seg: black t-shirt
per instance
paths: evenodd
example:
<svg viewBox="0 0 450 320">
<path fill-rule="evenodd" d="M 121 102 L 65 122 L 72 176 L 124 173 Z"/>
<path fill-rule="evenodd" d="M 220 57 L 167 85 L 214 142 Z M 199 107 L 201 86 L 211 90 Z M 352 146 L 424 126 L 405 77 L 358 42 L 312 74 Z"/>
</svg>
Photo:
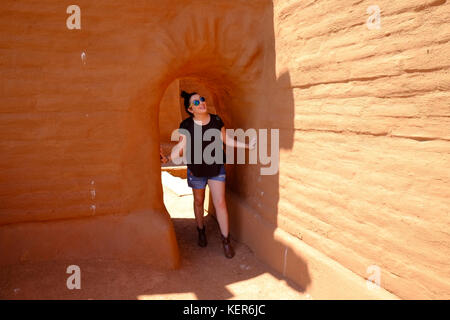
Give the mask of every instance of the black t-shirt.
<svg viewBox="0 0 450 320">
<path fill-rule="evenodd" d="M 201 153 L 203 156 L 206 147 L 214 142 L 218 136 L 214 135 L 207 139 L 202 139 L 206 130 L 211 129 L 217 129 L 219 133 L 224 124 L 220 117 L 214 114 L 210 114 L 210 121 L 204 125 L 199 125 L 195 123 L 192 116 L 182 121 L 179 128 L 184 129 L 188 131 L 191 139 L 187 138 L 186 151 L 187 166 L 194 176 L 201 177 L 210 177 L 218 175 L 221 167 L 225 162 L 225 152 L 223 149 L 223 143 L 220 134 L 220 141 L 215 143 L 220 143 L 221 154 L 218 155 L 217 160 L 215 157 L 215 151 L 213 148 L 210 153 L 214 158 L 214 162 L 211 164 L 206 163 L 202 155 L 201 160 L 199 156 L 195 159 L 194 152 L 195 148 L 193 143 L 198 143 L 199 147 L 201 145 Z M 195 163 L 194 160 L 200 160 L 200 163 Z"/>
</svg>

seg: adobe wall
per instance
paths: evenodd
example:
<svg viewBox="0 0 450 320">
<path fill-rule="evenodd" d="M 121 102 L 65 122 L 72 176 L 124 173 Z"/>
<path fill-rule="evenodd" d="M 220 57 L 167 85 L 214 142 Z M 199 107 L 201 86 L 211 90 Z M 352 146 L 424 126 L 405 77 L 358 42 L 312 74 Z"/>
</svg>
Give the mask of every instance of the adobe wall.
<svg viewBox="0 0 450 320">
<path fill-rule="evenodd" d="M 310 1 L 276 0 L 274 6 L 274 19 L 276 39 L 276 76 L 289 72 L 295 113 L 293 121 L 286 124 L 293 133 L 292 148 L 281 153 L 280 184 L 277 223 L 279 227 L 362 277 L 368 277 L 367 266 L 374 265 L 380 266 L 382 286 L 402 298 L 450 298 L 449 239 L 450 209 L 450 3 L 446 1 L 377 1 L 373 3 L 364 1 Z M 381 8 L 381 29 L 367 29 L 368 7 L 374 3 Z"/>
<path fill-rule="evenodd" d="M 182 121 L 182 117 L 185 113 L 180 107 L 180 80 L 175 80 L 168 86 L 164 94 L 159 107 L 159 124 L 160 142 L 165 144 L 167 143 L 171 143 L 171 135 L 174 130 L 179 127 L 180 122 Z"/>
<path fill-rule="evenodd" d="M 256 20 L 265 14 L 269 1 L 217 1 L 213 3 L 202 1 L 135 1 L 131 3 L 81 0 L 76 3 L 81 9 L 81 30 L 68 30 L 66 26 L 68 4 L 59 1 L 37 2 L 3 1 L 0 34 L 2 55 L 1 110 L 0 179 L 0 264 L 53 259 L 106 257 L 132 260 L 139 256 L 139 261 L 171 268 L 179 267 L 179 254 L 172 223 L 163 203 L 159 159 L 159 106 L 165 90 L 177 78 L 202 78 L 217 99 L 223 100 L 230 94 L 249 89 L 249 96 L 256 86 L 251 83 L 259 69 L 263 43 Z M 252 41 L 242 41 L 238 30 L 245 30 Z"/>
<path fill-rule="evenodd" d="M 59 2 L 18 2 L 10 0 L 1 2 L 0 37 L 2 81 L 0 85 L 1 98 L 0 133 L 0 253 L 0 263 L 45 259 L 95 257 L 133 259 L 173 268 L 180 265 L 176 236 L 162 200 L 159 155 L 159 107 L 164 91 L 177 78 L 200 78 L 214 97 L 216 110 L 229 128 L 280 129 L 280 171 L 272 176 L 260 176 L 261 165 L 227 165 L 228 201 L 232 236 L 248 244 L 260 258 L 304 287 L 316 298 L 449 298 L 448 268 L 449 182 L 449 57 L 449 4 L 444 1 L 411 1 L 406 4 L 378 1 L 382 11 L 382 30 L 369 30 L 365 27 L 367 3 L 344 1 L 323 2 L 248 0 L 135 1 L 128 3 L 77 1 L 82 11 L 82 30 L 68 30 L 65 25 L 67 4 Z M 369 292 L 364 282 L 370 264 L 382 268 L 381 284 L 387 291 Z"/>
</svg>

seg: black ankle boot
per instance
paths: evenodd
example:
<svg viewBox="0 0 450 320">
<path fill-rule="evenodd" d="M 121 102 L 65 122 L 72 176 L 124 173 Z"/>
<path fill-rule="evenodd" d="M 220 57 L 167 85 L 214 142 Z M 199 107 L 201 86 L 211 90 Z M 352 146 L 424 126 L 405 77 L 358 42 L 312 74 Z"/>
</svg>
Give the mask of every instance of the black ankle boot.
<svg viewBox="0 0 450 320">
<path fill-rule="evenodd" d="M 200 229 L 197 225 L 198 237 L 198 245 L 201 247 L 205 247 L 207 246 L 207 242 L 206 233 L 205 234 L 206 228 L 204 224 L 203 229 Z"/>
<path fill-rule="evenodd" d="M 234 257 L 235 253 L 233 248 L 231 244 L 230 238 L 229 234 L 227 237 L 224 237 L 221 233 L 222 243 L 223 247 L 225 256 L 230 259 Z"/>
</svg>

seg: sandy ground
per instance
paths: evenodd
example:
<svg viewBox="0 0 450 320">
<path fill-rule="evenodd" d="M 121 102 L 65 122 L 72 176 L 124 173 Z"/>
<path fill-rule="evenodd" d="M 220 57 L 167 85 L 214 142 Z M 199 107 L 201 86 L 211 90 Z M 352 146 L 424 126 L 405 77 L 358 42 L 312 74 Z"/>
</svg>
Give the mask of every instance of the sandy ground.
<svg viewBox="0 0 450 320">
<path fill-rule="evenodd" d="M 246 245 L 233 241 L 236 254 L 233 259 L 225 258 L 221 244 L 218 224 L 212 217 L 206 216 L 205 220 L 207 229 L 208 247 L 202 248 L 197 245 L 197 234 L 192 205 L 192 195 L 180 197 L 164 186 L 164 201 L 173 220 L 181 255 L 181 268 L 177 270 L 160 270 L 146 265 L 104 260 L 47 262 L 0 267 L 0 299 L 245 299 L 313 299 L 309 295 L 296 285 L 257 259 L 253 253 Z M 77 264 L 81 271 L 81 289 L 68 290 L 66 284 L 67 278 L 71 275 L 66 273 L 67 266 Z"/>
</svg>

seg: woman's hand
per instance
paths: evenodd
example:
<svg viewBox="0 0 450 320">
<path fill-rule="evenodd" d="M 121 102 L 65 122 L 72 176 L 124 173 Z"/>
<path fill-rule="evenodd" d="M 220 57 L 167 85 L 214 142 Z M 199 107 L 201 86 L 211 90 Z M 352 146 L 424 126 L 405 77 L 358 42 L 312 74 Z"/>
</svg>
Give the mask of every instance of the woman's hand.
<svg viewBox="0 0 450 320">
<path fill-rule="evenodd" d="M 252 150 L 256 147 L 257 139 L 256 137 L 251 137 L 250 142 L 247 144 L 243 142 L 235 140 L 234 138 L 227 135 L 225 127 L 222 127 L 221 131 L 222 133 L 222 139 L 227 146 L 239 148 L 246 148 Z"/>
</svg>

